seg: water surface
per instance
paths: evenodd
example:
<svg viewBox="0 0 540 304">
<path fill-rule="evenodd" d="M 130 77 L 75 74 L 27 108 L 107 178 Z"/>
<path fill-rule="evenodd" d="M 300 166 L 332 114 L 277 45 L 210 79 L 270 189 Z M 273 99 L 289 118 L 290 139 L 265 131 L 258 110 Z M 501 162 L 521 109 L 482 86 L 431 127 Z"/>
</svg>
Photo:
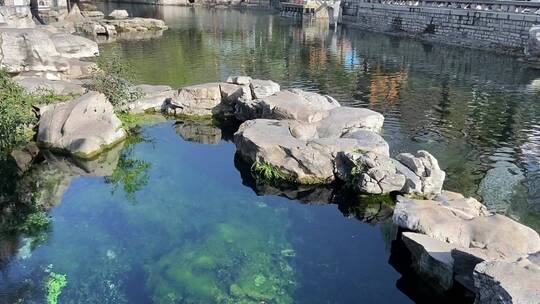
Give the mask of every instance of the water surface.
<svg viewBox="0 0 540 304">
<path fill-rule="evenodd" d="M 484 196 L 488 207 L 497 212 L 508 212 L 513 217 L 540 231 L 540 117 L 540 70 L 531 69 L 514 58 L 481 51 L 428 43 L 341 27 L 329 30 L 327 26 L 311 22 L 302 22 L 263 11 L 121 5 L 136 15 L 163 18 L 171 28 L 158 38 L 132 42 L 113 43 L 102 47 L 104 56 L 119 55 L 135 67 L 140 82 L 170 85 L 174 87 L 212 81 L 221 81 L 231 74 L 244 74 L 276 81 L 284 87 L 297 87 L 334 96 L 344 105 L 368 107 L 385 115 L 384 138 L 389 142 L 393 154 L 425 149 L 435 155 L 448 174 L 446 188 L 480 198 Z M 484 191 L 480 185 L 487 172 L 494 168 L 501 168 L 492 172 L 485 182 Z M 105 11 L 115 8 L 116 4 L 102 4 Z"/>
</svg>

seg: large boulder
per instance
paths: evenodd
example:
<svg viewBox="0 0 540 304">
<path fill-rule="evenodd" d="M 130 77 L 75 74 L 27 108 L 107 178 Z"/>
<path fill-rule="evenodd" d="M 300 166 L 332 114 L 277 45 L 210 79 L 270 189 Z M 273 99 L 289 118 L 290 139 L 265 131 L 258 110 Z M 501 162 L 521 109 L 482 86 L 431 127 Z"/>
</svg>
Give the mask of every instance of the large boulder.
<svg viewBox="0 0 540 304">
<path fill-rule="evenodd" d="M 474 270 L 474 282 L 476 289 L 476 304 L 508 303 L 531 304 L 537 304 L 540 300 L 540 252 L 529 256 L 521 258 L 513 262 L 501 261 L 486 261 L 477 265 Z"/>
<path fill-rule="evenodd" d="M 377 151 L 372 150 L 367 152 L 360 152 L 356 151 L 347 153 L 339 153 L 336 162 L 336 173 L 337 177 L 344 181 L 349 183 L 353 188 L 362 193 L 379 194 L 389 193 L 395 191 L 401 191 L 405 185 L 406 177 L 397 171 L 395 161 L 383 153 L 377 153 Z"/>
<path fill-rule="evenodd" d="M 0 29 L 0 67 L 5 68 L 8 72 L 13 73 L 33 72 L 38 73 L 52 73 L 69 74 L 71 71 L 71 67 L 78 58 L 94 56 L 98 54 L 98 48 L 96 43 L 82 37 L 61 33 L 52 33 L 44 29 Z"/>
<path fill-rule="evenodd" d="M 29 7 L 18 7 L 0 6 L 0 28 L 34 28 L 36 25 L 32 18 L 31 13 Z"/>
<path fill-rule="evenodd" d="M 51 39 L 56 49 L 60 54 L 63 58 L 85 58 L 94 57 L 99 55 L 99 49 L 97 43 L 93 41 L 86 38 L 80 36 L 63 33 L 59 33 L 51 35 Z"/>
<path fill-rule="evenodd" d="M 540 250 L 540 236 L 532 229 L 502 215 L 490 215 L 485 208 L 477 201 L 473 199 L 465 199 L 457 198 L 444 201 L 419 200 L 402 197 L 398 197 L 398 201 L 395 208 L 393 219 L 394 223 L 400 227 L 424 234 L 444 242 L 448 242 L 454 246 L 469 249 L 476 255 L 480 255 L 485 259 L 504 259 L 513 258 L 533 253 Z"/>
<path fill-rule="evenodd" d="M 193 85 L 182 88 L 176 97 L 171 102 L 171 113 L 177 115 L 190 115 L 205 116 L 215 114 L 215 108 L 221 104 L 222 96 L 221 94 L 220 83 L 205 83 L 207 84 Z"/>
<path fill-rule="evenodd" d="M 40 77 L 22 76 L 17 76 L 13 78 L 13 81 L 23 88 L 29 93 L 34 93 L 42 91 L 49 91 L 55 94 L 60 95 L 80 95 L 85 94 L 86 90 L 81 84 L 62 80 L 49 80 L 45 78 Z"/>
<path fill-rule="evenodd" d="M 49 106 L 44 110 L 39 123 L 38 139 L 38 143 L 47 148 L 65 151 L 82 158 L 90 158 L 98 154 L 107 148 L 121 141 L 126 137 L 126 133 L 122 127 L 122 123 L 114 113 L 114 109 L 103 94 L 95 92 L 90 92 L 70 102 L 54 104 Z"/>
<path fill-rule="evenodd" d="M 262 98 L 260 102 L 261 112 L 261 118 L 275 119 L 282 120 L 287 119 L 311 123 L 321 120 L 329 115 L 329 110 L 340 106 L 334 98 L 313 93 L 305 92 L 296 88 L 295 90 L 285 91 L 280 91 L 270 96 Z"/>
<path fill-rule="evenodd" d="M 289 120 L 279 120 L 257 119 L 243 123 L 235 135 L 235 143 L 239 154 L 245 159 L 252 162 L 259 162 L 271 165 L 279 170 L 296 182 L 301 184 L 318 183 L 328 183 L 334 181 L 335 159 L 339 152 L 351 152 L 357 149 L 372 150 L 378 150 L 388 155 L 388 145 L 376 134 L 369 136 L 360 136 L 356 138 L 344 138 L 338 137 L 322 138 L 317 135 L 315 126 Z"/>
<path fill-rule="evenodd" d="M 168 29 L 164 21 L 158 19 L 144 18 L 131 18 L 133 19 L 113 20 L 103 20 L 104 23 L 111 25 L 115 27 L 118 33 L 129 32 L 155 31 L 162 31 Z"/>
<path fill-rule="evenodd" d="M 138 85 L 133 88 L 133 92 L 140 92 L 142 96 L 136 100 L 125 105 L 124 110 L 132 114 L 136 114 L 148 112 L 159 112 L 165 110 L 174 97 L 178 93 L 169 86 L 163 85 Z"/>
<path fill-rule="evenodd" d="M 320 137 L 341 137 L 359 130 L 367 130 L 375 132 L 380 132 L 384 122 L 384 116 L 377 112 L 363 108 L 341 107 L 336 107 L 328 111 L 328 115 L 323 119 L 316 123 L 317 131 Z"/>
<path fill-rule="evenodd" d="M 66 59 L 61 57 L 54 44 L 48 32 L 36 29 L 1 29 L 0 32 L 0 67 L 4 68 L 11 73 L 18 73 L 26 71 L 48 71 L 61 72 L 68 70 L 68 64 Z"/>
</svg>

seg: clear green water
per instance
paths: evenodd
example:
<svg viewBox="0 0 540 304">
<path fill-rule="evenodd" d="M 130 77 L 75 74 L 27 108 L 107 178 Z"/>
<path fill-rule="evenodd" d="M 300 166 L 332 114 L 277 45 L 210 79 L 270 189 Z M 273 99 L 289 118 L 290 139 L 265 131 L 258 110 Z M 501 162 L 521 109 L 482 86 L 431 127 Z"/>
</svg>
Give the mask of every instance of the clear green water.
<svg viewBox="0 0 540 304">
<path fill-rule="evenodd" d="M 259 196 L 253 191 L 269 193 L 273 188 L 262 185 L 252 188 L 243 184 L 252 184 L 249 175 L 235 159 L 235 146 L 230 142 L 222 140 L 206 145 L 195 141 L 208 141 L 207 133 L 220 140 L 220 131 L 200 122 L 186 122 L 182 125 L 166 122 L 142 128 L 141 138 L 133 139 L 93 162 L 76 164 L 67 159 L 47 154 L 47 161 L 36 167 L 19 182 L 19 189 L 31 189 L 37 201 L 56 204 L 50 211 L 50 226 L 27 233 L 2 233 L 1 243 L 0 303 L 44 303 L 47 295 L 46 285 L 52 274 L 65 275 L 66 283 L 57 299 L 59 303 L 410 303 L 409 296 L 419 299 L 439 299 L 436 294 L 415 278 L 400 275 L 389 262 L 396 231 L 388 220 L 390 207 L 383 204 L 343 200 L 337 205 L 323 203 L 332 200 L 328 189 L 318 189 L 312 200 L 307 199 L 310 189 L 305 189 L 296 196 L 315 204 L 306 204 L 278 196 Z M 183 140 L 197 126 L 201 137 L 191 136 L 191 142 Z M 5 213 L 2 220 L 10 219 Z"/>
</svg>

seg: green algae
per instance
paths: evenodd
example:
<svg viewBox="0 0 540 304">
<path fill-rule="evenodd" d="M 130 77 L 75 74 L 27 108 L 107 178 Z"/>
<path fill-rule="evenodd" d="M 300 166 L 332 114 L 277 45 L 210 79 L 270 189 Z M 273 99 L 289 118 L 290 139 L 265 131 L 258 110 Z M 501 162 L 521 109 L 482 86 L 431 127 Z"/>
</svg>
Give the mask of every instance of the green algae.
<svg viewBox="0 0 540 304">
<path fill-rule="evenodd" d="M 67 276 L 64 274 L 60 274 L 53 272 L 51 272 L 45 284 L 46 294 L 47 292 L 46 299 L 48 304 L 58 304 L 58 298 L 62 292 L 63 288 L 67 285 Z"/>
<path fill-rule="evenodd" d="M 256 229 L 250 228 L 239 222 L 235 221 L 216 225 L 203 239 L 174 250 L 160 259 L 157 264 L 150 266 L 148 270 L 149 274 L 148 286 L 150 290 L 154 290 L 153 301 L 157 303 L 259 303 L 263 302 L 280 303 L 293 303 L 290 293 L 294 287 L 294 275 L 291 267 L 283 267 L 287 263 L 282 257 L 278 245 L 283 245 L 276 242 L 266 242 L 256 235 L 262 233 Z"/>
</svg>

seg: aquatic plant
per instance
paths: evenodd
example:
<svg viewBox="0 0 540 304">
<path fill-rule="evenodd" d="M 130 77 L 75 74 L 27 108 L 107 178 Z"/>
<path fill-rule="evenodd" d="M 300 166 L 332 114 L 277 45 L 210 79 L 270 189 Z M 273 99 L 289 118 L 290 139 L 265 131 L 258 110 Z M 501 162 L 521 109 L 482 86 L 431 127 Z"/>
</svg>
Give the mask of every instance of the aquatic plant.
<svg viewBox="0 0 540 304">
<path fill-rule="evenodd" d="M 62 290 L 67 284 L 67 276 L 64 274 L 60 274 L 53 272 L 51 272 L 46 282 L 45 283 L 47 304 L 58 304 L 58 298 L 62 292 Z"/>
<path fill-rule="evenodd" d="M 258 180 L 263 182 L 267 182 L 271 183 L 281 181 L 287 181 L 291 180 L 290 176 L 289 176 L 276 167 L 270 164 L 262 162 L 257 161 L 252 164 L 251 169 L 253 176 Z"/>
<path fill-rule="evenodd" d="M 34 235 L 41 232 L 45 231 L 49 228 L 51 223 L 50 219 L 45 212 L 37 211 L 39 212 L 32 213 L 27 216 L 26 220 L 21 227 L 21 231 L 29 235 Z"/>
<path fill-rule="evenodd" d="M 158 263 L 148 268 L 149 275 L 148 288 L 154 291 L 153 300 L 157 303 L 278 303 L 288 304 L 293 302 L 290 293 L 294 285 L 293 270 L 288 264 L 281 252 L 291 253 L 279 248 L 285 245 L 283 240 L 276 242 L 265 239 L 264 232 L 235 220 L 213 226 L 203 238 L 195 242 L 176 249 L 161 258 Z"/>
<path fill-rule="evenodd" d="M 94 72 L 90 82 L 85 86 L 90 90 L 97 91 L 104 94 L 117 110 L 121 110 L 122 106 L 138 99 L 144 95 L 141 91 L 135 90 L 132 81 L 134 78 L 134 74 L 130 65 L 124 62 L 118 57 L 107 58 L 101 57 L 97 59 L 98 69 Z"/>
</svg>

